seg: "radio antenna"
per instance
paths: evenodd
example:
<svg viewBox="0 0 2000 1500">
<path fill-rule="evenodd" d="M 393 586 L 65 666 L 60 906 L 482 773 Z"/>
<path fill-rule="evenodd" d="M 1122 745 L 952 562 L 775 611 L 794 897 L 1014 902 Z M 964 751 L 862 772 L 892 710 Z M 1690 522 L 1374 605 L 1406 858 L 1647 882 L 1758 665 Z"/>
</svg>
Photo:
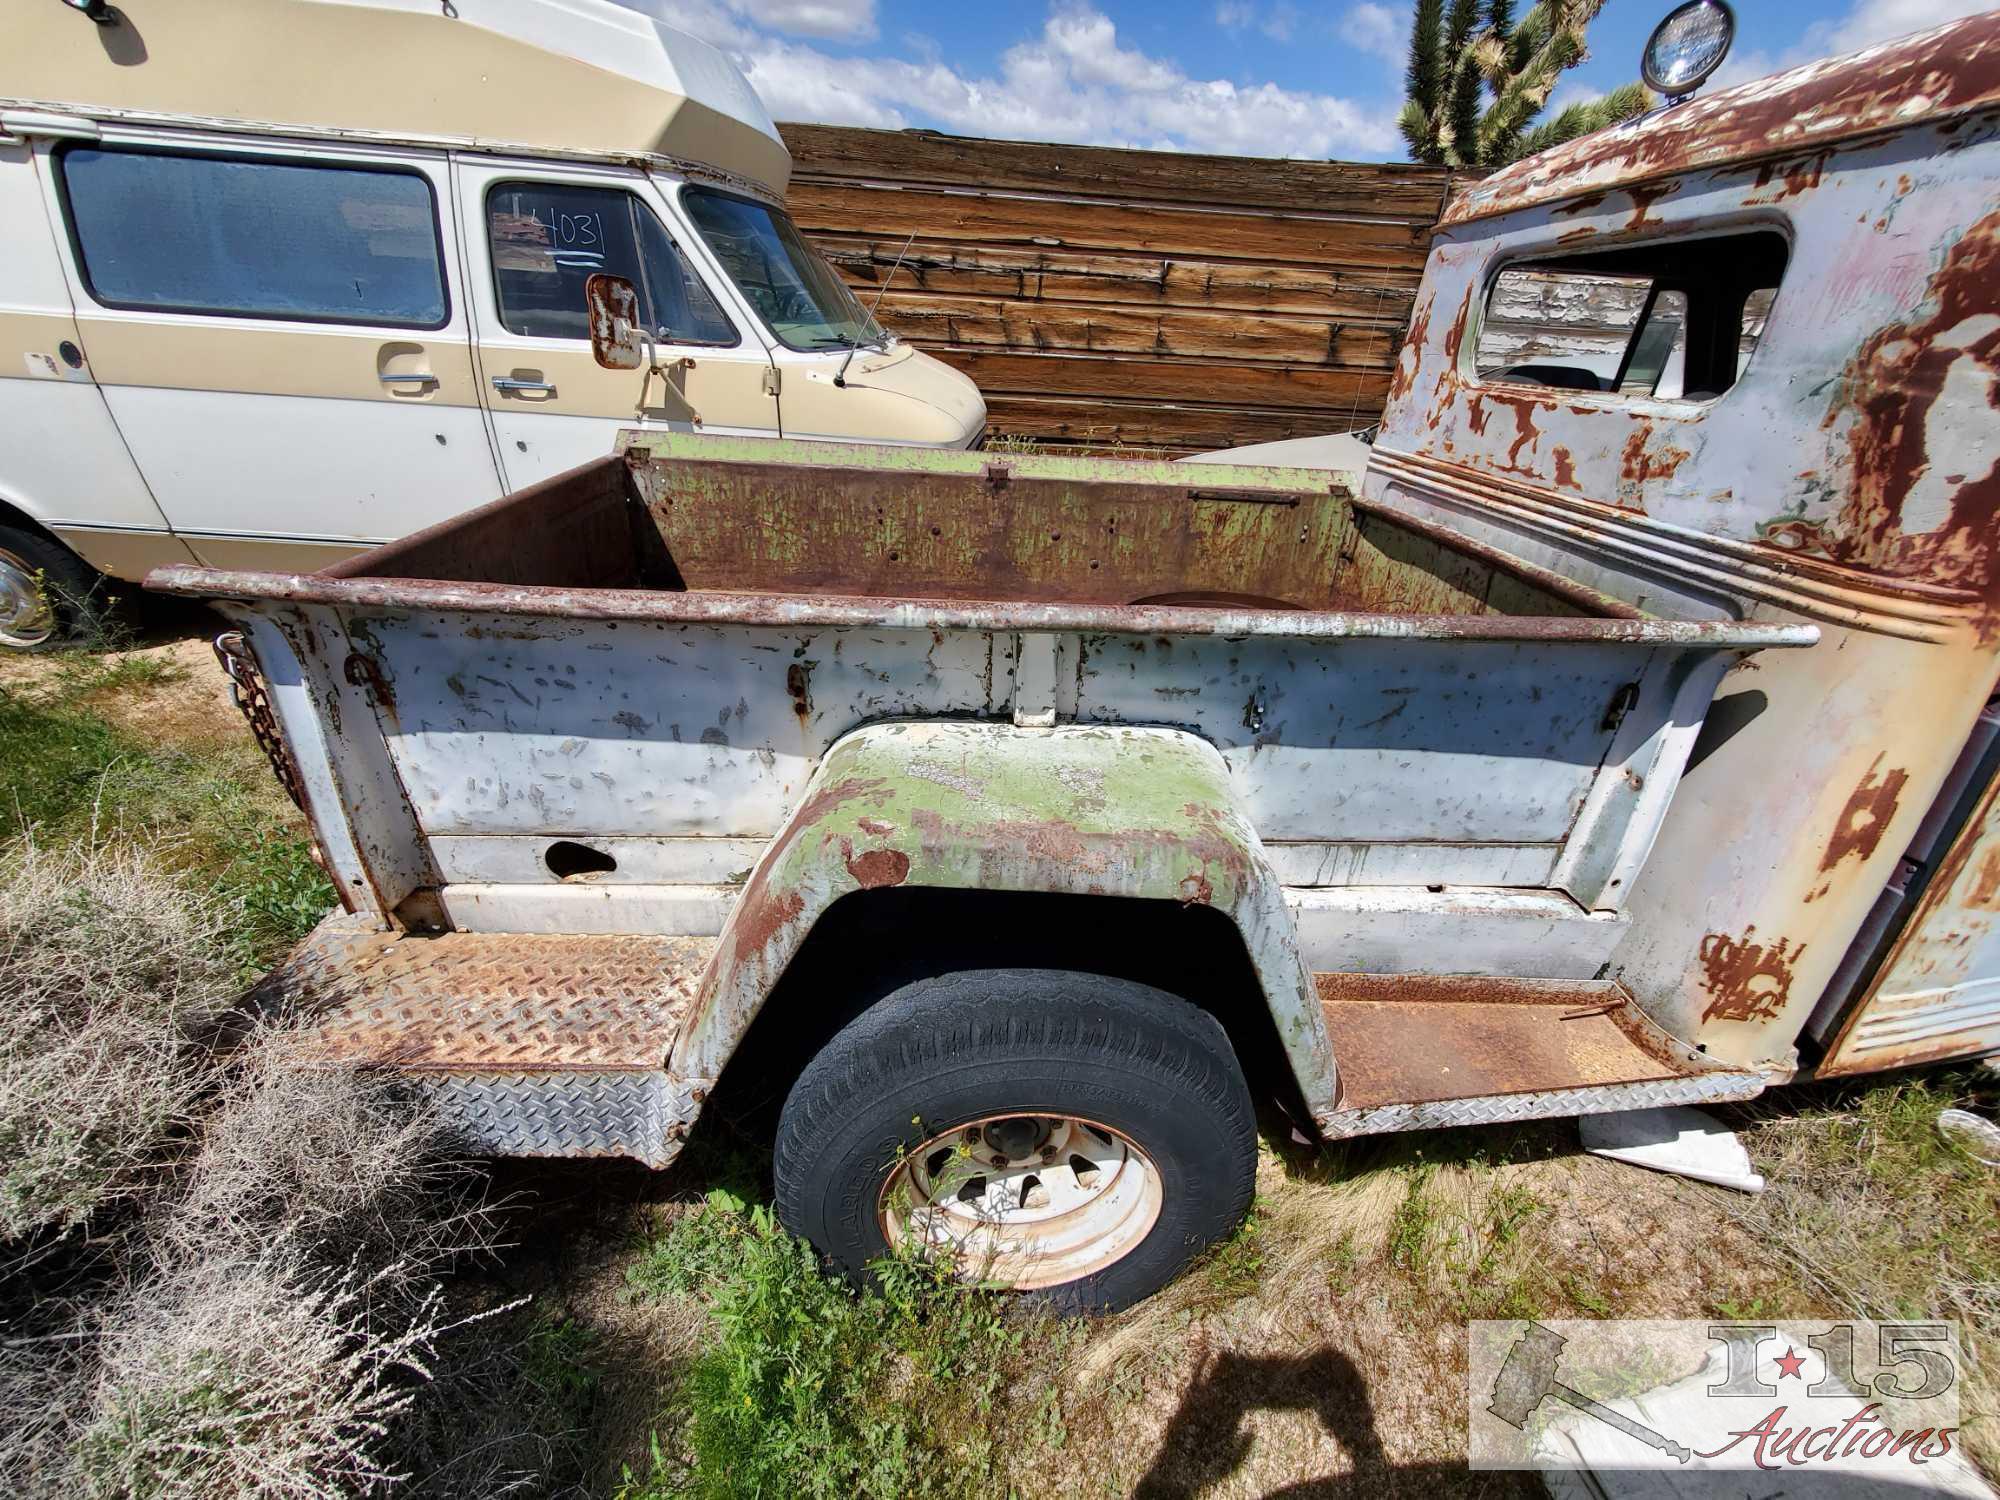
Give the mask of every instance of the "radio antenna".
<svg viewBox="0 0 2000 1500">
<path fill-rule="evenodd" d="M 880 286 L 866 313 L 869 320 L 873 321 L 875 313 L 914 239 L 914 228 L 892 264 L 891 270 Z M 845 374 L 860 345 L 851 343 L 847 356 L 831 382 L 838 388 L 845 388 Z"/>
</svg>

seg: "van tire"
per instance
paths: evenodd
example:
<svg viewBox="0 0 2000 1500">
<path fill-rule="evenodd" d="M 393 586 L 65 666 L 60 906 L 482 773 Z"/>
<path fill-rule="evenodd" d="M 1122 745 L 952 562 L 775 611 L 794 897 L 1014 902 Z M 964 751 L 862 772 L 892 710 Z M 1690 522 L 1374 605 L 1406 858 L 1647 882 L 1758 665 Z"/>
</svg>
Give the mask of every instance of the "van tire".
<svg viewBox="0 0 2000 1500">
<path fill-rule="evenodd" d="M 853 1279 L 892 1251 L 886 1217 L 907 1225 L 902 1210 L 948 1176 L 949 1163 L 920 1187 L 919 1147 L 933 1164 L 949 1154 L 941 1142 L 974 1140 L 959 1156 L 992 1151 L 997 1183 L 1058 1151 L 1054 1133 L 1083 1143 L 1082 1171 L 1060 1189 L 1071 1202 L 1083 1184 L 1150 1182 L 1157 1208 L 1148 1228 L 1135 1214 L 1077 1252 L 1040 1251 L 1026 1263 L 1059 1266 L 1010 1278 L 988 1260 L 985 1281 L 1026 1286 L 1026 1294 L 1066 1314 L 1116 1311 L 1153 1294 L 1241 1221 L 1254 1193 L 1256 1118 L 1246 1081 L 1221 1024 L 1184 998 L 1136 982 L 1064 970 L 982 969 L 920 979 L 888 994 L 841 1030 L 796 1079 L 781 1112 L 774 1163 L 778 1218 Z M 1100 1196 L 1069 1216 L 1086 1224 L 1115 1193 L 1099 1186 Z M 1003 1157 L 982 1130 L 1019 1145 L 1020 1156 Z M 1093 1153 L 1113 1163 L 1099 1171 L 1086 1158 Z M 1040 1147 L 1018 1131 L 1044 1130 Z M 951 1183 L 944 1180 L 935 1201 L 945 1203 Z M 961 1160 L 960 1175 L 981 1162 Z"/>
<path fill-rule="evenodd" d="M 31 652 L 59 649 L 89 637 L 103 624 L 105 578 L 60 543 L 36 530 L 0 521 L 0 650 Z M 24 595 L 39 600 L 39 607 L 25 602 Z"/>
</svg>

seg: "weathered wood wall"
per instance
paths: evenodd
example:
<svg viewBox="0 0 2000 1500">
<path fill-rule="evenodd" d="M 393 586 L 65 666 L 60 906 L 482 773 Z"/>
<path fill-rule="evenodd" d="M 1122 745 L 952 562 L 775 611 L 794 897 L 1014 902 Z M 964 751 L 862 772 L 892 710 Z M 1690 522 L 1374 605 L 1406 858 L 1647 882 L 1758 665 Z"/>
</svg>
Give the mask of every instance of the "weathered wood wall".
<svg viewBox="0 0 2000 1500">
<path fill-rule="evenodd" d="M 796 164 L 789 196 L 796 219 L 868 303 L 910 235 L 916 234 L 880 305 L 885 326 L 967 372 L 987 395 L 994 431 L 1066 445 L 1193 451 L 1364 427 L 1379 416 L 1433 226 L 1449 188 L 1449 173 L 1432 167 L 1254 159 L 1023 143 L 818 125 L 782 126 Z"/>
</svg>

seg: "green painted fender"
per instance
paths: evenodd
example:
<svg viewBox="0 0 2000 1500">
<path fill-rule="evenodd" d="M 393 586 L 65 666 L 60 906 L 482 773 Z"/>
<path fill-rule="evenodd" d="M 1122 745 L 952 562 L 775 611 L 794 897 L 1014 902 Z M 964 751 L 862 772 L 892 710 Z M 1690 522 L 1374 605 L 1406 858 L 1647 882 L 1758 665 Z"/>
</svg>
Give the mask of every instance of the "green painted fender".
<svg viewBox="0 0 2000 1500">
<path fill-rule="evenodd" d="M 715 1079 L 815 922 L 838 898 L 862 889 L 906 886 L 1146 898 L 1212 906 L 1232 919 L 1241 933 L 1301 1091 L 1314 1111 L 1332 1108 L 1336 1093 L 1334 1061 L 1312 980 L 1300 957 L 1292 920 L 1253 826 L 1236 803 L 1225 762 L 1210 744 L 1184 731 L 1146 727 L 1077 726 L 1042 729 L 970 722 L 905 722 L 858 729 L 829 748 L 797 808 L 756 865 L 722 932 L 691 1019 L 676 1042 L 668 1070 L 698 1088 Z"/>
</svg>

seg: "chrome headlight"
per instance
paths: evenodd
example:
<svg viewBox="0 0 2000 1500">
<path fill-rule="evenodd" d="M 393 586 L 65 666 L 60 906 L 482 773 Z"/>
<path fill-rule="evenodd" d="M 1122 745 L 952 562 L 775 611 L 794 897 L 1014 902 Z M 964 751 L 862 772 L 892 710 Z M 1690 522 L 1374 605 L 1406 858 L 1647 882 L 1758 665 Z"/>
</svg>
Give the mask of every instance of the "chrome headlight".
<svg viewBox="0 0 2000 1500">
<path fill-rule="evenodd" d="M 1669 13 L 1653 31 L 1642 56 L 1641 74 L 1646 85 L 1672 100 L 1692 93 L 1715 72 L 1726 57 L 1734 37 L 1735 19 L 1726 0 L 1689 0 Z"/>
</svg>

